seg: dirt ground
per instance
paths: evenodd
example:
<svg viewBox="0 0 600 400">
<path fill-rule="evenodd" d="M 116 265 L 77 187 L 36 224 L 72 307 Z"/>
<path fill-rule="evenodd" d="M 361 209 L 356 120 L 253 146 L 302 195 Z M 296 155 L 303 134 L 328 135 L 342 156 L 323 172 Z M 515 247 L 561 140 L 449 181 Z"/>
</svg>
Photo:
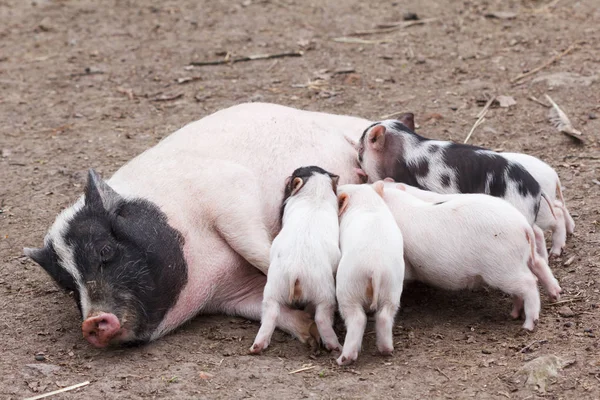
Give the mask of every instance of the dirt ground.
<svg viewBox="0 0 600 400">
<path fill-rule="evenodd" d="M 54 398 L 365 398 L 600 399 L 600 300 L 599 247 L 600 151 L 597 132 L 600 128 L 600 8 L 597 0 L 501 0 L 313 1 L 291 0 L 180 1 L 0 0 L 0 398 L 20 399 L 90 380 L 90 385 Z M 564 291 L 562 304 L 552 304 L 544 294 L 540 321 L 534 333 L 523 333 L 520 322 L 510 320 L 511 299 L 495 291 L 449 293 L 420 285 L 407 286 L 395 327 L 396 353 L 389 359 L 376 355 L 372 325 L 368 327 L 362 355 L 355 366 L 340 369 L 328 353 L 315 356 L 288 335 L 278 332 L 270 349 L 260 357 L 246 355 L 259 324 L 225 316 L 200 317 L 158 342 L 134 349 L 94 350 L 82 339 L 77 308 L 70 296 L 59 291 L 42 269 L 22 256 L 22 246 L 38 246 L 57 213 L 81 195 L 86 169 L 93 166 L 105 176 L 176 129 L 220 109 L 242 102 L 259 101 L 375 119 L 399 111 L 413 111 L 423 136 L 463 141 L 490 95 L 512 96 L 517 104 L 507 108 L 492 106 L 469 142 L 500 150 L 524 152 L 540 157 L 558 170 L 577 226 L 563 256 L 550 264 Z M 550 126 L 545 107 L 529 99 L 530 95 L 545 102 L 544 94 L 549 93 L 586 137 L 582 147 Z M 527 384 L 518 372 L 529 360 L 548 355 L 558 356 L 563 369 L 542 388 Z M 189 67 L 191 61 L 302 50 L 304 56 L 203 67 Z M 387 23 L 401 22 L 407 12 L 415 12 L 425 23 L 338 41 L 332 40 Z M 574 45 L 559 61 L 515 83 L 510 80 L 545 63 Z"/>
</svg>

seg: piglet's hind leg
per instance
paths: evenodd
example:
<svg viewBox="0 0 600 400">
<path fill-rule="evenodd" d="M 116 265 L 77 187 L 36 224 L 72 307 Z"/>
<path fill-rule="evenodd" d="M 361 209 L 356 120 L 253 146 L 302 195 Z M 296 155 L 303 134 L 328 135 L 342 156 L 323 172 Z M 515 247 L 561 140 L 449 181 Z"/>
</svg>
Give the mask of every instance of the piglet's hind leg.
<svg viewBox="0 0 600 400">
<path fill-rule="evenodd" d="M 321 303 L 317 305 L 315 315 L 315 321 L 324 345 L 327 350 L 340 350 L 341 347 L 336 334 L 333 328 L 333 317 L 335 308 L 335 304 Z"/>
<path fill-rule="evenodd" d="M 337 360 L 338 365 L 349 365 L 357 359 L 362 343 L 365 327 L 366 329 L 367 318 L 362 307 L 358 306 L 345 307 L 340 305 L 340 311 L 345 321 L 347 331 L 341 356 Z"/>
<path fill-rule="evenodd" d="M 392 304 L 385 304 L 376 312 L 376 325 L 377 347 L 379 351 L 382 355 L 391 355 L 393 352 L 393 328 L 395 315 L 397 311 L 397 307 Z"/>
</svg>

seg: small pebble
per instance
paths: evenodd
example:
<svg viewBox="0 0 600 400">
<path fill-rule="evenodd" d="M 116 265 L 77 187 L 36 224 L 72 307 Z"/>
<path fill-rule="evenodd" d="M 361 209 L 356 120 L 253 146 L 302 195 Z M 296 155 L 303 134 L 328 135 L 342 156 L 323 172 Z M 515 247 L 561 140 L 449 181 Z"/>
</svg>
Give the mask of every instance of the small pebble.
<svg viewBox="0 0 600 400">
<path fill-rule="evenodd" d="M 564 323 L 564 327 L 571 327 L 573 326 L 573 322 L 569 322 L 571 321 Z"/>
<path fill-rule="evenodd" d="M 35 355 L 35 360 L 38 361 L 45 361 L 46 359 L 45 355 L 43 353 L 39 353 Z"/>
<path fill-rule="evenodd" d="M 419 20 L 419 16 L 415 13 L 413 12 L 406 12 L 405 14 L 404 12 L 403 19 L 405 21 L 414 21 Z"/>
<path fill-rule="evenodd" d="M 492 351 L 488 349 L 482 349 L 482 353 L 485 354 L 492 354 Z"/>
<path fill-rule="evenodd" d="M 560 308 L 559 307 L 558 313 L 560 316 L 565 317 L 571 317 L 575 316 L 575 314 L 568 306 L 564 306 Z"/>
<path fill-rule="evenodd" d="M 592 329 L 590 328 L 585 328 L 584 331 L 586 333 L 592 333 Z"/>
<path fill-rule="evenodd" d="M 590 120 L 594 120 L 597 119 L 597 115 L 594 113 L 589 113 L 588 117 Z"/>
</svg>

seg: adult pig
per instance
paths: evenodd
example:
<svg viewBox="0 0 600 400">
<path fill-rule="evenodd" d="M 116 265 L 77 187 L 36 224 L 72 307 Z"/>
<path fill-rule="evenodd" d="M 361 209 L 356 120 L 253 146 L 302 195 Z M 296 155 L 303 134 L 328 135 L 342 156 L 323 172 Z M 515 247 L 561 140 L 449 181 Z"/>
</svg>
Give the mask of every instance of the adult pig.
<svg viewBox="0 0 600 400">
<path fill-rule="evenodd" d="M 104 347 L 113 344 L 147 342 L 158 338 L 200 313 L 224 313 L 260 321 L 262 294 L 266 280 L 271 240 L 280 230 L 279 210 L 283 196 L 283 182 L 292 171 L 303 165 L 318 165 L 340 176 L 339 184 L 358 183 L 356 151 L 352 145 L 370 122 L 360 118 L 305 111 L 266 103 L 249 103 L 225 109 L 185 126 L 123 166 L 107 182 L 91 169 L 83 197 L 59 215 L 47 234 L 42 248 L 25 248 L 25 254 L 42 266 L 61 287 L 73 292 L 83 320 L 82 335 L 95 347 Z M 310 337 L 312 320 L 304 311 L 282 308 L 276 325 L 304 341 Z"/>
</svg>

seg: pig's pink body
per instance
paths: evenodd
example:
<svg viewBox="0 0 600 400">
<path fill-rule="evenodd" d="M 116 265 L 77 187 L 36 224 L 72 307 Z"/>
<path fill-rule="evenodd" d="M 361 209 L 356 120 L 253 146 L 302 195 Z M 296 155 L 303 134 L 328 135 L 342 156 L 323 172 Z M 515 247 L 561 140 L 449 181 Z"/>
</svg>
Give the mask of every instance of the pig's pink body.
<svg viewBox="0 0 600 400">
<path fill-rule="evenodd" d="M 293 170 L 304 165 L 317 165 L 340 176 L 340 184 L 360 182 L 354 171 L 356 165 L 356 151 L 348 140 L 356 141 L 370 121 L 358 118 L 305 111 L 271 104 L 251 103 L 228 108 L 183 127 L 118 170 L 108 182 L 112 188 L 124 197 L 143 197 L 157 204 L 168 217 L 170 225 L 182 233 L 185 239 L 184 253 L 188 268 L 188 280 L 174 307 L 168 312 L 151 339 L 158 338 L 200 312 L 222 312 L 259 320 L 262 295 L 266 277 L 248 262 L 265 271 L 269 264 L 270 241 L 279 231 L 279 209 L 283 195 L 283 183 Z M 293 333 L 308 327 L 299 326 L 302 318 L 295 311 L 283 311 L 277 325 Z"/>
<path fill-rule="evenodd" d="M 526 320 L 523 327 L 531 331 L 539 315 L 540 302 L 535 275 L 539 277 L 552 298 L 558 299 L 561 289 L 544 260 L 535 253 L 533 230 L 523 215 L 509 203 L 501 199 L 481 194 L 466 194 L 440 195 L 401 184 L 387 183 L 384 198 L 403 233 L 406 264 L 406 277 L 447 289 L 455 290 L 473 287 L 485 283 L 514 296 L 515 302 L 513 316 L 518 317 L 524 300 Z M 435 249 L 428 245 L 431 238 L 435 238 Z M 441 203 L 430 203 L 425 201 L 438 201 Z"/>
</svg>

